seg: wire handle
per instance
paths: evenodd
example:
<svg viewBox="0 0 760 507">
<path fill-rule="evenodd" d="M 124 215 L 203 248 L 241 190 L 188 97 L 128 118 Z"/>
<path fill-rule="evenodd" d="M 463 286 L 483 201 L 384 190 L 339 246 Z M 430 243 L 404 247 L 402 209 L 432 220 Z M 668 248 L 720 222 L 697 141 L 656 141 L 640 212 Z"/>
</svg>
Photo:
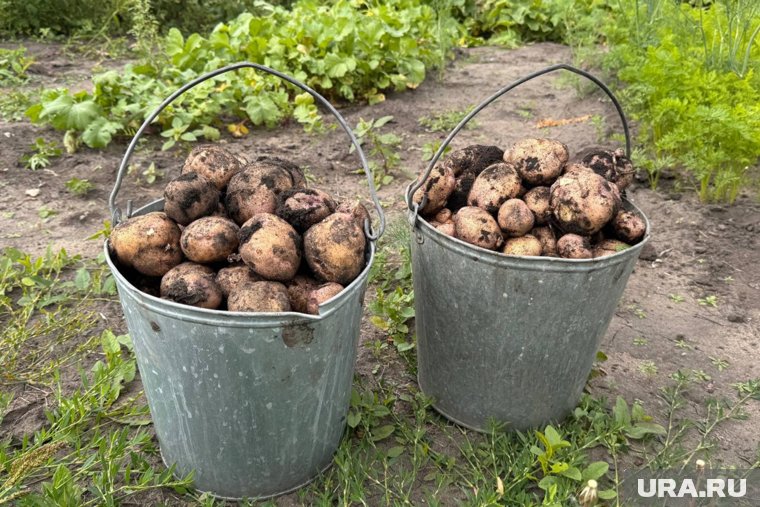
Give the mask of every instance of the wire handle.
<svg viewBox="0 0 760 507">
<path fill-rule="evenodd" d="M 540 76 L 559 70 L 566 70 L 582 76 L 592 81 L 603 90 L 613 103 L 621 119 L 625 137 L 626 155 L 630 158 L 631 146 L 629 127 L 625 115 L 619 102 L 610 89 L 600 80 L 588 72 L 566 64 L 557 64 L 532 73 L 500 89 L 477 106 L 459 122 L 440 146 L 430 162 L 421 179 L 413 182 L 407 187 L 406 200 L 409 209 L 413 211 L 419 210 L 421 206 L 413 202 L 412 198 L 415 192 L 424 185 L 435 165 L 457 133 L 474 117 L 482 110 L 504 94 L 524 83 Z M 416 212 L 414 219 L 416 222 Z"/>
<path fill-rule="evenodd" d="M 122 219 L 122 210 L 116 206 L 116 199 L 125 175 L 129 160 L 133 153 L 140 137 L 146 129 L 164 109 L 185 92 L 201 83 L 224 73 L 244 68 L 252 68 L 278 77 L 310 94 L 335 117 L 339 124 L 349 137 L 359 157 L 368 182 L 369 192 L 379 218 L 378 230 L 374 231 L 369 220 L 364 223 L 365 234 L 370 241 L 375 241 L 383 234 L 385 227 L 385 216 L 379 201 L 374 183 L 373 175 L 363 151 L 352 130 L 342 116 L 327 99 L 310 87 L 287 75 L 266 66 L 250 62 L 240 62 L 212 71 L 197 78 L 184 85 L 169 96 L 149 115 L 137 131 L 127 149 L 119 167 L 115 183 L 108 202 L 113 224 L 114 226 Z M 127 202 L 126 218 L 130 217 L 132 213 L 132 204 L 131 200 Z"/>
</svg>

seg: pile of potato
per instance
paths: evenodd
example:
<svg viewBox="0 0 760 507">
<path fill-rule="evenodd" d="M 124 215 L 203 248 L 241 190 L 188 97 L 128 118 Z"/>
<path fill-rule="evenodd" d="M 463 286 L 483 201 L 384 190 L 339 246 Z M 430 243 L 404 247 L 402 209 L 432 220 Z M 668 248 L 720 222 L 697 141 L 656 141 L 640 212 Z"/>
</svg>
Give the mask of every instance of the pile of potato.
<svg viewBox="0 0 760 507">
<path fill-rule="evenodd" d="M 365 266 L 366 239 L 363 226 L 370 215 L 361 203 L 337 203 L 327 192 L 307 187 L 303 171 L 296 164 L 274 157 L 260 157 L 254 162 L 245 162 L 218 145 L 207 145 L 194 148 L 184 163 L 180 176 L 166 185 L 164 210 L 133 217 L 115 226 L 109 239 L 109 247 L 124 275 L 139 289 L 152 295 L 201 308 L 251 312 L 296 312 L 318 314 L 319 305 L 338 294 L 359 275 Z"/>
<path fill-rule="evenodd" d="M 568 163 L 570 156 L 567 146 L 559 141 L 550 139 L 523 139 L 504 152 L 496 146 L 472 145 L 453 152 L 435 166 L 428 179 L 414 194 L 413 201 L 421 206 L 420 214 L 440 232 L 477 246 L 509 255 L 562 257 L 572 259 L 589 259 L 614 254 L 640 241 L 646 232 L 646 222 L 635 213 L 623 210 L 621 192 L 632 182 L 634 170 L 630 161 L 622 151 L 598 150 L 590 153 L 577 163 Z"/>
</svg>

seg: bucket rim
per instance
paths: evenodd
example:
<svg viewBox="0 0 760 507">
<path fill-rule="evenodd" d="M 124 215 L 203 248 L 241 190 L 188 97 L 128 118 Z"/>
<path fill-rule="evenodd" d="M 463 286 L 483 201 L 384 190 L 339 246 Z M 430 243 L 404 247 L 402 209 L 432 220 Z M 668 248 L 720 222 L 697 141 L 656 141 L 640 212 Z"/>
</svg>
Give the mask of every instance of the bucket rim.
<svg viewBox="0 0 760 507">
<path fill-rule="evenodd" d="M 623 205 L 625 209 L 637 212 L 644 221 L 646 226 L 645 236 L 637 243 L 626 249 L 607 256 L 588 259 L 571 259 L 559 257 L 510 255 L 471 244 L 441 232 L 412 210 L 406 210 L 413 228 L 420 227 L 426 235 L 447 249 L 466 255 L 477 255 L 476 260 L 490 264 L 529 269 L 543 265 L 542 269 L 546 271 L 561 270 L 571 268 L 593 270 L 622 262 L 635 252 L 639 252 L 651 237 L 651 224 L 645 213 L 635 204 L 626 197 L 623 197 Z M 418 238 L 417 243 L 424 243 Z"/>
<path fill-rule="evenodd" d="M 366 256 L 366 263 L 364 268 L 357 277 L 338 294 L 319 305 L 319 315 L 314 315 L 291 311 L 285 312 L 244 312 L 201 308 L 150 295 L 140 290 L 131 283 L 120 271 L 112 258 L 106 238 L 103 245 L 105 259 L 113 276 L 117 281 L 117 287 L 125 287 L 128 291 L 130 296 L 143 306 L 149 306 L 154 310 L 163 313 L 170 311 L 181 313 L 186 317 L 205 323 L 212 323 L 215 319 L 219 324 L 222 320 L 224 326 L 245 325 L 249 326 L 253 323 L 259 323 L 265 327 L 280 325 L 295 325 L 321 322 L 329 317 L 347 300 L 352 293 L 361 288 L 369 274 L 376 255 L 376 246 L 374 241 L 368 241 L 369 247 Z"/>
</svg>

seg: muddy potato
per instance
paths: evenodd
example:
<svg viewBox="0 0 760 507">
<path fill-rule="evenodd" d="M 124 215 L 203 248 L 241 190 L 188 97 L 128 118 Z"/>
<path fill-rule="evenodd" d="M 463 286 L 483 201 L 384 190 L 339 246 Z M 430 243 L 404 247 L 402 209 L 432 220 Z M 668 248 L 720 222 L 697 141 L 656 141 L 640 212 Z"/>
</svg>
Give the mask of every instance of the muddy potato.
<svg viewBox="0 0 760 507">
<path fill-rule="evenodd" d="M 242 225 L 239 232 L 239 251 L 242 259 L 254 272 L 268 280 L 285 281 L 292 279 L 298 271 L 301 260 L 302 248 L 301 237 L 289 223 L 273 214 L 261 213 L 254 216 Z"/>
<path fill-rule="evenodd" d="M 537 238 L 541 244 L 543 256 L 552 257 L 558 257 L 557 242 L 556 236 L 553 230 L 550 226 L 541 226 L 533 228 L 530 234 Z"/>
<path fill-rule="evenodd" d="M 481 172 L 473 183 L 467 199 L 468 206 L 476 206 L 481 208 L 492 214 L 496 214 L 503 203 L 510 199 L 514 198 L 519 192 L 521 183 L 520 178 L 515 169 L 511 164 L 500 162 L 490 166 Z"/>
<path fill-rule="evenodd" d="M 513 164 L 521 178 L 530 185 L 550 185 L 560 174 L 569 157 L 569 152 L 567 146 L 559 141 L 551 139 L 524 139 L 517 142 L 508 150 L 504 154 L 504 161 Z"/>
<path fill-rule="evenodd" d="M 611 223 L 616 236 L 623 241 L 627 243 L 635 243 L 644 236 L 646 229 L 646 222 L 634 212 L 621 210 L 616 214 Z"/>
<path fill-rule="evenodd" d="M 266 164 L 280 167 L 289 173 L 291 178 L 292 187 L 297 188 L 307 187 L 307 181 L 303 169 L 295 163 L 278 157 L 266 156 L 259 156 L 253 164 Z"/>
<path fill-rule="evenodd" d="M 572 234 L 564 234 L 557 242 L 557 250 L 560 256 L 560 257 L 572 259 L 588 259 L 593 257 L 593 252 L 588 237 Z"/>
<path fill-rule="evenodd" d="M 179 224 L 184 226 L 197 219 L 214 213 L 219 205 L 220 195 L 219 191 L 212 182 L 195 172 L 186 172 L 168 183 L 164 190 L 164 212 Z"/>
<path fill-rule="evenodd" d="M 283 283 L 268 281 L 255 282 L 245 283 L 232 289 L 227 299 L 227 307 L 229 311 L 242 312 L 287 312 L 292 310 L 288 299 L 288 291 Z"/>
<path fill-rule="evenodd" d="M 437 213 L 433 219 L 435 221 L 439 223 L 446 223 L 452 221 L 453 217 L 453 213 L 448 208 L 444 208 Z"/>
<path fill-rule="evenodd" d="M 259 213 L 275 214 L 278 196 L 283 192 L 293 187 L 291 173 L 279 166 L 262 162 L 257 162 L 248 166 L 242 171 L 237 174 L 230 180 L 225 197 L 225 206 L 229 215 L 237 224 L 241 225 L 253 216 Z"/>
<path fill-rule="evenodd" d="M 424 198 L 426 198 L 425 205 L 421 208 L 420 213 L 425 216 L 433 215 L 443 208 L 456 185 L 456 181 L 452 168 L 445 164 L 437 164 L 425 182 L 414 194 L 412 199 L 414 203 L 421 204 Z"/>
<path fill-rule="evenodd" d="M 341 285 L 333 282 L 329 282 L 313 289 L 309 292 L 306 313 L 317 315 L 319 314 L 319 305 L 325 302 L 340 293 L 345 288 Z"/>
<path fill-rule="evenodd" d="M 277 199 L 276 215 L 284 219 L 294 227 L 298 233 L 302 233 L 334 212 L 336 206 L 334 201 L 327 193 L 317 189 L 299 188 L 292 188 L 280 193 Z"/>
<path fill-rule="evenodd" d="M 181 236 L 180 245 L 185 256 L 190 260 L 199 263 L 211 263 L 224 261 L 232 254 L 236 252 L 238 245 L 238 226 L 232 221 L 224 217 L 208 216 L 194 221 L 184 229 Z"/>
<path fill-rule="evenodd" d="M 622 241 L 611 239 L 605 239 L 594 246 L 593 251 L 593 257 L 596 258 L 611 255 L 630 248 L 630 245 Z"/>
<path fill-rule="evenodd" d="M 580 163 L 573 163 L 567 165 L 564 169 L 562 174 L 565 175 L 580 172 L 593 172 L 593 170 L 589 167 Z"/>
<path fill-rule="evenodd" d="M 525 235 L 533 228 L 535 221 L 533 213 L 522 199 L 508 199 L 499 209 L 497 217 L 498 224 L 502 230 L 508 236 L 516 237 Z"/>
<path fill-rule="evenodd" d="M 370 223 L 370 216 L 368 210 L 359 200 L 355 201 L 346 201 L 338 205 L 335 210 L 335 213 L 344 213 L 352 216 L 358 225 L 364 230 L 365 223 Z"/>
<path fill-rule="evenodd" d="M 443 163 L 451 167 L 456 178 L 456 185 L 447 202 L 447 207 L 454 212 L 467 205 L 467 199 L 473 183 L 479 174 L 489 166 L 503 160 L 503 151 L 496 146 L 476 145 L 471 145 L 461 149 L 451 152 Z"/>
<path fill-rule="evenodd" d="M 223 202 L 220 201 L 216 209 L 215 210 L 210 216 L 214 216 L 226 218 L 230 218 L 224 205 Z"/>
<path fill-rule="evenodd" d="M 455 237 L 456 233 L 456 229 L 455 224 L 452 219 L 450 221 L 442 223 L 436 223 L 434 226 L 437 230 L 444 234 L 448 236 Z"/>
<path fill-rule="evenodd" d="M 304 236 L 304 254 L 308 265 L 318 280 L 325 282 L 334 282 L 345 286 L 355 279 L 365 266 L 365 257 L 366 239 L 363 229 L 352 216 L 344 213 L 334 213 L 308 230 Z"/>
<path fill-rule="evenodd" d="M 163 212 L 153 212 L 133 217 L 120 223 L 113 228 L 109 240 L 109 247 L 119 263 L 127 267 L 131 267 L 145 275 L 152 276 L 162 276 L 171 269 L 182 262 L 183 257 L 180 245 L 181 232 L 179 226 Z"/>
<path fill-rule="evenodd" d="M 602 177 L 590 171 L 579 171 L 560 176 L 551 188 L 550 205 L 553 215 L 561 229 L 566 232 L 584 235 L 590 235 L 600 230 L 614 217 L 622 203 L 617 188 Z"/>
<path fill-rule="evenodd" d="M 246 265 L 242 261 L 229 266 L 219 269 L 216 275 L 216 282 L 222 291 L 223 295 L 227 297 L 232 289 L 243 284 L 261 281 L 265 281 L 262 277 L 254 272 Z"/>
<path fill-rule="evenodd" d="M 467 206 L 459 210 L 454 216 L 455 237 L 461 240 L 474 245 L 491 250 L 495 250 L 501 247 L 503 243 L 503 237 L 497 221 L 488 212 L 481 208 L 473 206 Z"/>
<path fill-rule="evenodd" d="M 634 176 L 634 170 L 632 162 L 625 156 L 625 152 L 621 149 L 613 151 L 609 150 L 597 150 L 585 156 L 582 160 L 583 165 L 587 166 L 593 170 L 593 171 L 616 185 L 621 192 L 632 183 Z"/>
<path fill-rule="evenodd" d="M 181 172 L 183 174 L 191 172 L 195 172 L 202 176 L 214 184 L 218 190 L 223 190 L 233 176 L 242 169 L 238 158 L 234 155 L 219 145 L 206 144 L 198 146 L 192 149 L 185 162 Z"/>
<path fill-rule="evenodd" d="M 318 281 L 311 277 L 303 274 L 298 274 L 291 281 L 287 283 L 287 288 L 291 307 L 294 312 L 307 313 L 307 306 L 309 297 L 309 293 L 320 285 Z"/>
<path fill-rule="evenodd" d="M 522 198 L 528 207 L 534 214 L 536 225 L 542 225 L 547 223 L 551 219 L 550 198 L 550 187 L 542 186 L 537 186 L 526 192 Z"/>
<path fill-rule="evenodd" d="M 534 256 L 541 256 L 542 252 L 542 246 L 540 241 L 532 235 L 525 235 L 523 236 L 511 238 L 506 240 L 502 252 L 507 255 Z"/>
<path fill-rule="evenodd" d="M 215 281 L 215 273 L 210 267 L 191 262 L 183 262 L 166 273 L 161 280 L 160 291 L 161 297 L 183 304 L 209 309 L 215 309 L 219 307 L 223 299 L 223 294 L 221 289 Z"/>
</svg>

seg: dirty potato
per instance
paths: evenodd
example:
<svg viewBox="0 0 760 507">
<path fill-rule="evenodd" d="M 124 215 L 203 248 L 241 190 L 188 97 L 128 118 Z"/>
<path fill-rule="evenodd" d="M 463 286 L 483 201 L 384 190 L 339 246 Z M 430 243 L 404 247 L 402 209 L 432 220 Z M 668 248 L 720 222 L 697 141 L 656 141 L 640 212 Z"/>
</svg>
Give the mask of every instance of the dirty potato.
<svg viewBox="0 0 760 507">
<path fill-rule="evenodd" d="M 182 233 L 180 243 L 183 252 L 189 260 L 199 263 L 211 263 L 224 261 L 237 250 L 239 227 L 232 221 L 224 217 L 208 216 L 194 221 L 185 228 Z"/>
<path fill-rule="evenodd" d="M 237 157 L 219 145 L 206 144 L 194 147 L 185 161 L 181 173 L 184 174 L 191 172 L 195 172 L 202 176 L 214 184 L 218 190 L 223 190 L 234 175 L 242 169 L 239 161 Z"/>
<path fill-rule="evenodd" d="M 473 183 L 467 199 L 468 206 L 474 206 L 482 208 L 491 214 L 496 214 L 501 206 L 504 202 L 515 197 L 520 190 L 521 182 L 520 178 L 515 169 L 511 164 L 500 162 L 490 166 L 481 172 Z"/>
<path fill-rule="evenodd" d="M 468 243 L 490 250 L 495 250 L 501 247 L 503 243 L 503 237 L 497 221 L 488 212 L 481 208 L 473 206 L 467 206 L 459 210 L 454 216 L 455 237 Z"/>
<path fill-rule="evenodd" d="M 223 299 L 223 294 L 221 289 L 215 281 L 215 273 L 210 267 L 191 262 L 185 262 L 173 268 L 164 275 L 161 281 L 160 290 L 161 297 L 183 304 L 209 309 L 215 309 L 219 307 Z"/>
<path fill-rule="evenodd" d="M 507 255 L 530 256 L 542 256 L 542 246 L 540 241 L 532 235 L 527 234 L 522 236 L 507 239 L 504 245 L 502 252 Z"/>
<path fill-rule="evenodd" d="M 578 171 L 560 176 L 551 188 L 550 205 L 553 215 L 561 229 L 566 232 L 584 235 L 591 235 L 602 229 L 614 216 L 622 204 L 619 193 L 616 187 L 602 177 L 591 171 Z"/>
<path fill-rule="evenodd" d="M 302 251 L 301 237 L 290 224 L 275 215 L 266 213 L 261 213 L 254 216 L 242 225 L 239 232 L 239 251 L 242 259 L 254 272 L 268 280 L 281 281 L 288 281 L 294 277 L 300 266 Z"/>
<path fill-rule="evenodd" d="M 110 250 L 115 256 L 117 261 L 124 266 L 131 267 L 144 275 L 153 276 L 162 276 L 171 269 L 181 263 L 183 259 L 180 243 L 181 232 L 179 226 L 163 212 L 153 212 L 133 217 L 120 223 L 113 228 L 108 242 Z"/>
<path fill-rule="evenodd" d="M 551 139 L 530 138 L 518 141 L 508 150 L 504 154 L 504 161 L 513 165 L 522 179 L 530 185 L 551 185 L 561 173 L 564 166 L 568 161 L 569 153 L 567 146 L 559 141 Z"/>
<path fill-rule="evenodd" d="M 220 193 L 215 184 L 195 172 L 186 172 L 168 183 L 164 191 L 164 212 L 179 224 L 185 226 L 196 219 L 213 214 L 219 205 Z"/>
<path fill-rule="evenodd" d="M 227 299 L 227 306 L 229 311 L 240 312 L 287 312 L 292 310 L 288 299 L 288 291 L 283 283 L 268 281 L 245 283 L 232 289 Z"/>
<path fill-rule="evenodd" d="M 516 237 L 525 235 L 533 228 L 535 221 L 534 214 L 528 206 L 522 199 L 508 199 L 498 210 L 497 221 L 502 230 L 507 236 Z"/>
<path fill-rule="evenodd" d="M 334 213 L 308 230 L 304 236 L 304 252 L 307 263 L 318 280 L 325 282 L 334 282 L 346 286 L 357 277 L 365 265 L 366 238 L 362 229 L 353 216 L 343 213 Z"/>
</svg>

